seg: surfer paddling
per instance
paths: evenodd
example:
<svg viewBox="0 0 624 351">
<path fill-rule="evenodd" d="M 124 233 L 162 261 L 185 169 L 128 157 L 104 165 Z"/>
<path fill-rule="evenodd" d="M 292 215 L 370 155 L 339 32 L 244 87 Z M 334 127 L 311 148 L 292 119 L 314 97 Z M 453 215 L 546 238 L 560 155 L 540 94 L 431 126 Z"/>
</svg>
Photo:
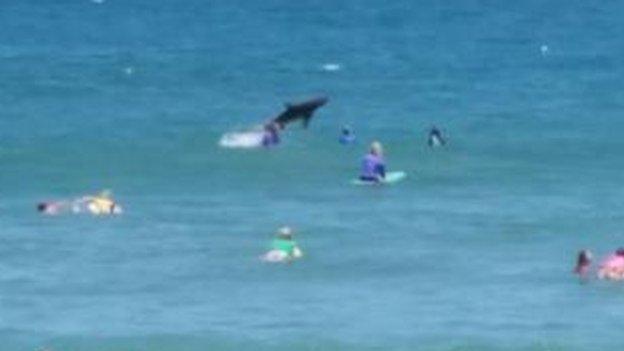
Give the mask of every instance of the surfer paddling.
<svg viewBox="0 0 624 351">
<path fill-rule="evenodd" d="M 87 212 L 94 215 L 116 215 L 122 213 L 122 208 L 112 199 L 111 192 L 107 190 L 105 190 L 96 195 L 88 195 L 72 200 L 67 201 L 63 200 L 41 202 L 37 204 L 37 211 L 42 214 L 47 215 L 56 215 L 68 213 L 78 213 Z"/>
</svg>

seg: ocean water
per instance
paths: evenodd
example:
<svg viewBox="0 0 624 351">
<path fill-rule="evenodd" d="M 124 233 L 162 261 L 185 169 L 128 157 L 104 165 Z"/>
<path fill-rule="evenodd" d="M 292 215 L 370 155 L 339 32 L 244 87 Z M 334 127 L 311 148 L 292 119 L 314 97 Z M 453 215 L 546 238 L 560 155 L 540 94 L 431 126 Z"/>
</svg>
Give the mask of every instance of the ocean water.
<svg viewBox="0 0 624 351">
<path fill-rule="evenodd" d="M 619 1 L 350 1 L 284 1 L 4 0 L 0 5 L 0 329 L 0 350 L 463 350 L 587 350 L 623 348 L 624 286 L 594 280 L 582 285 L 570 274 L 578 249 L 591 248 L 597 260 L 624 243 L 624 137 L 624 41 L 624 4 Z M 307 129 L 288 128 L 282 145 L 272 150 L 226 150 L 216 146 L 221 134 L 257 123 L 279 112 L 284 103 L 322 94 L 331 97 Z M 126 212 L 116 219 L 81 216 L 40 217 L 33 211 L 37 201 L 76 196 L 111 188 Z M 404 182 L 386 187 L 356 187 L 349 184 L 370 141 L 383 141 L 389 168 L 410 174 Z M 286 223 L 294 227 L 306 258 L 291 265 L 269 265 L 258 262 L 276 228 Z M 447 148 L 428 150 L 425 133 L 435 123 L 451 140 Z M 346 148 L 337 143 L 339 127 L 346 122 L 354 126 L 359 142 Z"/>
</svg>

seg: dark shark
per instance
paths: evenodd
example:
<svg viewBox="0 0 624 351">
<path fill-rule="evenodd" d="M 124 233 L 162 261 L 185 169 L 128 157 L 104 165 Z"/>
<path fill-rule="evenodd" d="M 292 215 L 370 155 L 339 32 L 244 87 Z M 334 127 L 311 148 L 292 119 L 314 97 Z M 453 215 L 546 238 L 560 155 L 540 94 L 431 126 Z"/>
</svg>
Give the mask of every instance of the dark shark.
<svg viewBox="0 0 624 351">
<path fill-rule="evenodd" d="M 317 98 L 294 104 L 286 104 L 286 110 L 270 121 L 273 123 L 278 125 L 282 130 L 288 124 L 301 120 L 305 129 L 307 127 L 316 110 L 328 102 L 328 98 L 324 97 Z"/>
</svg>

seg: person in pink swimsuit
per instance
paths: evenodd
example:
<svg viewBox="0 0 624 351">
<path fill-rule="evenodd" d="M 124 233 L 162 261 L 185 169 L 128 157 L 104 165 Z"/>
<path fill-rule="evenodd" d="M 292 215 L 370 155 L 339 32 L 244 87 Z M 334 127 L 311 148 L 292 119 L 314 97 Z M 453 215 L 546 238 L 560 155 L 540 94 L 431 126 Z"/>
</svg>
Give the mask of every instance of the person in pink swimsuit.
<svg viewBox="0 0 624 351">
<path fill-rule="evenodd" d="M 600 267 L 598 272 L 598 276 L 600 279 L 615 280 L 624 280 L 624 248 L 618 248 L 616 252 L 605 259 L 602 263 Z"/>
</svg>

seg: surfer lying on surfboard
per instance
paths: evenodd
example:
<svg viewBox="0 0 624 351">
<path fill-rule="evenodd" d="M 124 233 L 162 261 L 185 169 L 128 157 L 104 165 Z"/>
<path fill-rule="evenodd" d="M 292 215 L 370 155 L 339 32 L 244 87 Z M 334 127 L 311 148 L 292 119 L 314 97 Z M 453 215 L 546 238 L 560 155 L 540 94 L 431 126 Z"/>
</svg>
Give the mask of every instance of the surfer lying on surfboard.
<svg viewBox="0 0 624 351">
<path fill-rule="evenodd" d="M 111 192 L 106 189 L 98 194 L 92 196 L 90 195 L 71 200 L 60 200 L 40 202 L 37 206 L 37 211 L 42 214 L 47 215 L 56 215 L 68 213 L 81 213 L 85 212 L 95 215 L 116 215 L 122 213 L 122 208 L 112 199 Z"/>
<path fill-rule="evenodd" d="M 383 157 L 383 147 L 381 143 L 377 141 L 371 142 L 371 144 L 369 153 L 365 156 L 362 162 L 362 167 L 360 177 L 359 179 L 363 181 L 374 182 L 379 182 L 383 181 L 386 175 L 385 167 L 385 163 Z"/>
</svg>

